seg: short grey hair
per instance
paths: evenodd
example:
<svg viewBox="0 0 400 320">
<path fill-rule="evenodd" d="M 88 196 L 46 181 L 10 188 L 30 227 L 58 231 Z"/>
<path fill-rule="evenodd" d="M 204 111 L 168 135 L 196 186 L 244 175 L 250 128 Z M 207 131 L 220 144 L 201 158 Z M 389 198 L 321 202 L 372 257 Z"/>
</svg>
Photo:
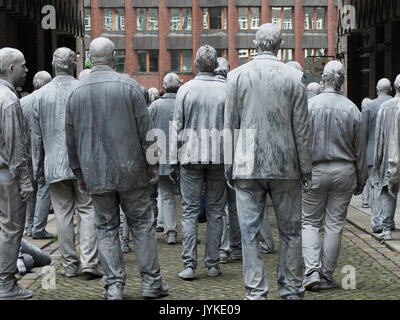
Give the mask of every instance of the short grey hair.
<svg viewBox="0 0 400 320">
<path fill-rule="evenodd" d="M 307 91 L 309 91 L 315 93 L 317 95 L 321 93 L 322 92 L 322 88 L 320 84 L 316 82 L 312 82 L 307 85 Z"/>
<path fill-rule="evenodd" d="M 390 80 L 386 78 L 383 78 L 379 80 L 377 84 L 377 90 L 379 91 L 383 91 L 390 92 L 391 90 L 392 89 Z"/>
<path fill-rule="evenodd" d="M 39 89 L 48 83 L 52 80 L 52 76 L 46 71 L 40 71 L 36 73 L 33 79 L 33 84 L 34 90 L 38 90 Z"/>
<path fill-rule="evenodd" d="M 216 50 L 211 46 L 207 45 L 204 45 L 198 49 L 196 56 L 196 65 L 198 68 L 200 72 L 208 72 L 213 73 L 214 71 L 217 67 L 218 66 L 217 59 L 218 58 Z"/>
<path fill-rule="evenodd" d="M 61 48 L 56 49 L 53 55 L 53 62 L 52 62 L 54 70 L 58 72 L 64 72 L 72 74 L 73 73 L 76 62 L 76 56 L 75 52 L 70 49 L 65 47 L 61 47 Z"/>
<path fill-rule="evenodd" d="M 109 39 L 104 37 L 98 37 L 93 40 L 90 44 L 90 58 L 93 64 L 98 63 L 106 63 L 113 62 L 114 59 L 115 47 L 114 43 Z"/>
<path fill-rule="evenodd" d="M 400 91 L 400 73 L 396 78 L 394 82 L 394 86 L 396 91 Z"/>
<path fill-rule="evenodd" d="M 362 100 L 361 108 L 364 109 L 367 105 L 368 103 L 372 101 L 370 98 L 367 97 Z"/>
<path fill-rule="evenodd" d="M 330 61 L 325 65 L 324 70 L 322 77 L 324 81 L 333 85 L 335 89 L 340 90 L 342 85 L 343 85 L 345 77 L 345 69 L 343 64 L 337 60 L 333 60 L 331 61 Z"/>
<path fill-rule="evenodd" d="M 218 66 L 214 71 L 215 76 L 216 75 L 220 75 L 226 78 L 230 70 L 230 65 L 228 61 L 224 58 L 223 57 L 219 57 L 217 60 Z"/>
<path fill-rule="evenodd" d="M 22 52 L 17 49 L 7 47 L 0 49 L 0 74 L 3 75 L 8 71 L 9 67 L 19 59 L 24 59 L 24 54 L 23 56 Z"/>
<path fill-rule="evenodd" d="M 85 69 L 81 71 L 78 77 L 79 82 L 80 81 L 84 81 L 90 73 L 91 71 L 91 69 Z"/>
<path fill-rule="evenodd" d="M 169 73 L 164 77 L 163 86 L 167 91 L 177 91 L 178 87 L 179 89 L 180 80 L 177 74 L 173 73 Z"/>
<path fill-rule="evenodd" d="M 282 43 L 282 38 L 281 31 L 275 24 L 269 23 L 261 25 L 256 34 L 256 38 L 254 42 L 259 53 L 260 52 L 268 51 L 270 52 L 275 51 L 279 49 Z"/>
<path fill-rule="evenodd" d="M 151 103 L 158 99 L 160 96 L 159 90 L 153 87 L 153 88 L 148 89 L 149 100 L 150 102 Z"/>
</svg>

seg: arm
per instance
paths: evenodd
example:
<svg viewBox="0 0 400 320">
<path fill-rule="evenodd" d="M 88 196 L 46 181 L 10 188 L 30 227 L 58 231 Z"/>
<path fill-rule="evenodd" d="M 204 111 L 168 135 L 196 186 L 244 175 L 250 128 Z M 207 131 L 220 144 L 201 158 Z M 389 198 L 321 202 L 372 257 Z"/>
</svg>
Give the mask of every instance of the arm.
<svg viewBox="0 0 400 320">
<path fill-rule="evenodd" d="M 391 137 L 389 137 L 391 142 L 388 147 L 388 167 L 386 175 L 390 183 L 394 184 L 400 182 L 400 132 L 399 127 L 400 129 L 400 111 L 396 113 L 394 121 L 394 129 Z"/>
<path fill-rule="evenodd" d="M 355 129 L 355 140 L 354 145 L 355 143 L 356 159 L 356 168 L 357 186 L 356 193 L 361 194 L 366 183 L 368 177 L 367 156 L 366 144 L 365 135 L 365 123 L 362 118 L 362 116 L 359 112 L 356 118 Z"/>
<path fill-rule="evenodd" d="M 172 128 L 170 144 L 170 165 L 179 165 L 179 158 L 178 151 L 180 146 L 180 142 L 178 141 L 178 137 L 184 128 L 184 106 L 186 98 L 187 93 L 186 92 L 186 88 L 182 86 L 178 91 L 175 102 L 175 107 L 174 111 Z"/>
<path fill-rule="evenodd" d="M 385 119 L 384 118 L 382 108 L 380 108 L 377 114 L 375 132 L 374 157 L 373 167 L 376 171 L 380 169 L 383 156 L 384 142 L 385 140 L 383 127 L 384 125 L 383 123 Z"/>
<path fill-rule="evenodd" d="M 32 114 L 33 112 L 31 131 L 31 135 L 32 143 L 31 141 L 32 148 L 31 152 L 32 154 L 33 168 L 34 180 L 43 183 L 44 181 L 44 150 L 42 134 L 39 116 L 40 116 L 39 105 L 39 101 L 35 98 L 32 104 Z"/>
</svg>

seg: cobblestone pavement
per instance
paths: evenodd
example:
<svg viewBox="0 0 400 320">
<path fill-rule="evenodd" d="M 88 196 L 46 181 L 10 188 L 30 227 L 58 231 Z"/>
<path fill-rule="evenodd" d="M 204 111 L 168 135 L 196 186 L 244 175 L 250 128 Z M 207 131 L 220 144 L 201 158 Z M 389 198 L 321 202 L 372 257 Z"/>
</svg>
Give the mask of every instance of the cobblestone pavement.
<svg viewBox="0 0 400 320">
<path fill-rule="evenodd" d="M 345 300 L 358 299 L 362 300 L 377 299 L 400 299 L 400 254 L 390 250 L 367 234 L 351 224 L 347 224 L 343 236 L 342 247 L 336 271 L 334 277 L 340 285 L 345 274 L 341 272 L 345 266 L 353 266 L 356 271 L 356 289 L 338 289 L 321 292 L 307 292 L 304 299 L 337 300 Z M 171 246 L 164 242 L 165 236 L 158 232 L 158 244 L 161 268 L 163 279 L 170 285 L 170 296 L 163 299 L 208 300 L 222 300 L 226 299 L 239 300 L 244 299 L 244 289 L 242 277 L 242 262 L 238 262 L 221 265 L 222 276 L 215 278 L 208 278 L 206 268 L 203 263 L 206 224 L 202 222 L 199 226 L 200 237 L 202 241 L 198 248 L 199 265 L 196 273 L 198 280 L 189 282 L 178 279 L 177 274 L 182 270 L 181 249 L 181 243 Z M 45 249 L 49 252 L 53 252 L 53 264 L 56 268 L 56 290 L 46 290 L 42 288 L 42 276 L 39 270 L 24 277 L 21 281 L 22 285 L 29 288 L 35 292 L 34 299 L 81 300 L 102 299 L 103 286 L 101 280 L 84 281 L 82 277 L 67 279 L 61 275 L 60 258 L 56 241 Z M 127 273 L 127 282 L 124 293 L 125 299 L 141 299 L 140 280 L 137 268 L 135 264 L 135 256 L 133 252 L 125 255 L 125 265 Z M 276 278 L 276 268 L 278 253 L 263 255 L 266 266 L 270 286 L 269 299 L 280 299 L 277 289 Z M 275 241 L 279 243 L 275 219 L 271 218 Z"/>
</svg>

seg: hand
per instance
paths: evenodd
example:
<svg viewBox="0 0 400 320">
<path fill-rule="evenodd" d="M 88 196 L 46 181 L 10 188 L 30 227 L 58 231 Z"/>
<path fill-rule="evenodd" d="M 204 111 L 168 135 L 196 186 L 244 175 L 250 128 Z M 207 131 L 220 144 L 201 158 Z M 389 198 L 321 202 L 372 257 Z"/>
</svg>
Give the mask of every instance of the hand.
<svg viewBox="0 0 400 320">
<path fill-rule="evenodd" d="M 87 194 L 87 188 L 85 183 L 84 180 L 79 180 L 77 181 L 78 183 L 78 187 L 81 192 L 85 194 Z"/>
<path fill-rule="evenodd" d="M 41 186 L 45 184 L 45 180 L 44 177 L 39 177 L 37 180 L 37 184 Z"/>
<path fill-rule="evenodd" d="M 21 189 L 20 194 L 23 202 L 27 202 L 28 200 L 32 199 L 33 195 L 34 195 L 34 191 L 31 185 L 28 186 L 30 187 L 23 187 L 25 188 Z"/>
<path fill-rule="evenodd" d="M 172 184 L 177 184 L 179 179 L 179 169 L 178 165 L 171 165 L 169 175 L 169 179 L 174 183 Z"/>
<path fill-rule="evenodd" d="M 311 190 L 312 182 L 312 175 L 310 174 L 304 174 L 301 179 L 302 181 L 303 191 L 306 192 L 310 191 Z"/>
<path fill-rule="evenodd" d="M 154 185 L 156 185 L 158 183 L 159 177 L 158 169 L 148 168 L 148 172 L 149 184 Z"/>
<path fill-rule="evenodd" d="M 27 270 L 25 265 L 23 261 L 24 260 L 19 258 L 17 261 L 17 265 L 18 273 L 21 275 L 23 275 L 27 273 Z"/>
</svg>

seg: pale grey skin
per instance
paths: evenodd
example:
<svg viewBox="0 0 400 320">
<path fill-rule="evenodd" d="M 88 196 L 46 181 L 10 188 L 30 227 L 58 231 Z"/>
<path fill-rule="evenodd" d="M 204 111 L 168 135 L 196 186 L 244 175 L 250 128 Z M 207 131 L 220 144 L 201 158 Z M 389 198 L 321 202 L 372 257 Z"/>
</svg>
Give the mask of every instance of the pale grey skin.
<svg viewBox="0 0 400 320">
<path fill-rule="evenodd" d="M 320 84 L 315 82 L 312 82 L 307 85 L 307 91 L 308 99 L 309 99 L 321 93 L 322 92 L 322 88 Z"/>
<path fill-rule="evenodd" d="M 91 69 L 85 69 L 81 71 L 78 77 L 79 82 L 80 81 L 84 81 L 87 77 L 91 71 Z"/>
<path fill-rule="evenodd" d="M 392 228 L 394 228 L 394 217 L 397 200 L 397 195 L 399 188 L 399 163 L 400 149 L 398 143 L 400 142 L 399 137 L 399 124 L 400 96 L 400 75 L 398 75 L 394 83 L 396 94 L 394 98 L 383 103 L 380 108 L 377 115 L 376 126 L 375 148 L 374 155 L 374 169 L 379 179 L 378 189 L 380 193 L 382 209 L 382 220 L 383 232 L 391 233 Z"/>
<path fill-rule="evenodd" d="M 0 140 L 1 147 L 0 152 L 0 235 L 0 298 L 22 296 L 28 298 L 32 296 L 32 292 L 20 289 L 14 275 L 17 271 L 16 265 L 26 218 L 26 203 L 33 195 L 34 191 L 31 184 L 30 177 L 31 170 L 29 152 L 29 143 L 27 137 L 23 113 L 15 87 L 23 86 L 28 72 L 23 54 L 18 50 L 11 48 L 1 48 L 0 53 L 0 125 L 1 129 Z"/>
<path fill-rule="evenodd" d="M 168 292 L 161 278 L 153 216 L 150 207 L 149 181 L 156 183 L 158 179 L 158 167 L 150 167 L 146 161 L 146 153 L 151 144 L 145 138 L 152 126 L 143 93 L 137 82 L 130 78 L 114 71 L 114 54 L 115 48 L 113 42 L 106 38 L 102 37 L 93 40 L 90 45 L 91 58 L 94 65 L 87 79 L 74 90 L 68 99 L 66 119 L 67 143 L 70 165 L 76 176 L 85 182 L 86 190 L 92 197 L 96 211 L 96 228 L 99 246 L 99 255 L 105 274 L 104 280 L 106 290 L 105 295 L 106 299 L 121 299 L 126 277 L 123 264 L 123 258 L 118 237 L 120 221 L 119 210 L 120 205 L 127 218 L 128 225 L 133 230 L 136 258 L 142 280 L 143 295 L 155 295 Z"/>
<path fill-rule="evenodd" d="M 380 231 L 382 228 L 382 209 L 381 202 L 379 198 L 379 179 L 376 175 L 373 169 L 376 125 L 377 114 L 382 104 L 393 98 L 390 94 L 392 90 L 390 81 L 384 77 L 377 83 L 377 93 L 378 97 L 367 104 L 367 105 L 362 111 L 367 147 L 367 163 L 369 167 L 370 177 L 369 175 L 371 190 L 371 206 L 372 210 L 371 219 L 372 231 Z"/>
<path fill-rule="evenodd" d="M 309 132 L 307 98 L 305 88 L 301 81 L 302 76 L 301 72 L 279 61 L 277 54 L 282 42 L 281 30 L 272 24 L 263 24 L 257 32 L 255 43 L 259 54 L 254 60 L 231 71 L 228 76 L 228 83 L 224 127 L 232 132 L 237 129 L 255 129 L 254 161 L 248 155 L 239 157 L 237 149 L 233 158 L 233 165 L 225 164 L 225 176 L 228 181 L 234 179 L 236 192 L 238 215 L 242 237 L 243 268 L 246 291 L 246 299 L 266 299 L 269 289 L 264 266 L 256 239 L 262 224 L 268 192 L 271 196 L 280 230 L 281 242 L 278 275 L 278 284 L 280 295 L 284 298 L 301 299 L 304 293 L 302 282 L 301 227 L 301 180 L 306 191 L 310 186 L 311 167 L 310 130 Z M 254 164 L 252 172 L 245 174 L 239 171 L 244 167 L 250 167 Z M 235 139 L 234 146 L 238 143 Z"/>
<path fill-rule="evenodd" d="M 341 236 L 346 217 L 347 209 L 353 194 L 361 194 L 367 180 L 367 171 L 365 141 L 362 125 L 362 116 L 356 105 L 343 95 L 341 88 L 343 84 L 345 70 L 343 65 L 338 61 L 330 61 L 324 68 L 323 78 L 326 89 L 320 94 L 309 100 L 310 122 L 312 137 L 312 148 L 313 174 L 311 190 L 303 195 L 302 243 L 305 266 L 306 286 L 308 277 L 314 276 L 330 284 L 336 266 L 341 244 Z M 324 225 L 324 240 L 321 248 L 320 241 L 320 227 Z"/>
</svg>

